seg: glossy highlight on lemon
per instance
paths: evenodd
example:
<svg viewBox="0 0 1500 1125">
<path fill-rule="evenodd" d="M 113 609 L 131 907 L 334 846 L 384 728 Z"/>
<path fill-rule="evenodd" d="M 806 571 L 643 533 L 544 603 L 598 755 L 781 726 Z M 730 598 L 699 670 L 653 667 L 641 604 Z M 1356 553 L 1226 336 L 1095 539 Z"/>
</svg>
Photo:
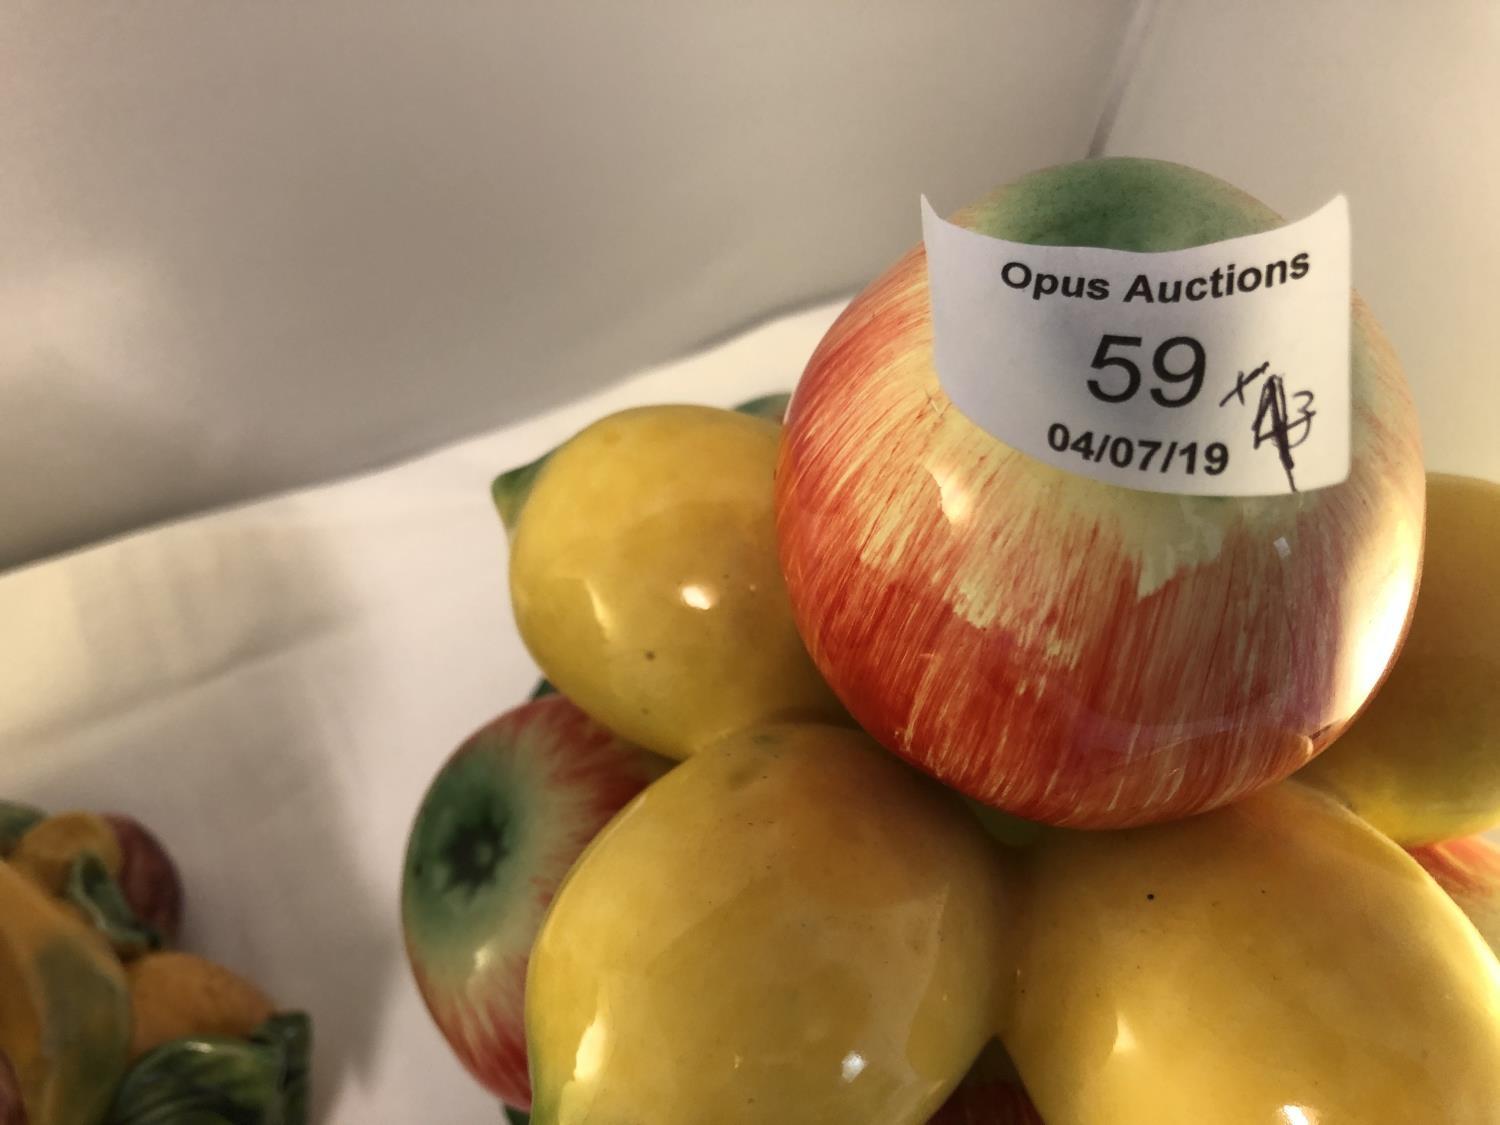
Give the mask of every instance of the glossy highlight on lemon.
<svg viewBox="0 0 1500 1125">
<path fill-rule="evenodd" d="M 1500 580 L 1500 484 L 1467 477 L 1433 473 L 1427 477 L 1427 524 L 1421 584 L 1409 632 L 1388 678 L 1359 719 L 1301 775 L 1337 795 L 1365 819 L 1402 844 L 1417 845 L 1466 836 L 1500 824 Z"/>
<path fill-rule="evenodd" d="M 827 726 L 788 725 L 746 732 L 697 753 L 642 793 L 591 845 L 559 893 L 534 947 L 527 984 L 527 1038 L 532 1067 L 534 1125 L 604 1125 L 648 1119 L 654 1125 L 753 1125 L 780 1121 L 920 1125 L 938 1109 L 993 1033 L 996 1010 L 1011 975 L 1013 905 L 1005 850 L 991 843 L 955 797 L 884 752 L 860 732 Z"/>
<path fill-rule="evenodd" d="M 1025 934 L 1013 1008 L 1000 1034 L 1047 1125 L 1202 1125 L 1206 1122 L 1316 1122 L 1320 1125 L 1493 1125 L 1500 1102 L 1500 964 L 1467 918 L 1409 855 L 1327 795 L 1289 781 L 1226 808 L 1175 823 L 1108 833 L 1053 832 L 1024 854 Z"/>
<path fill-rule="evenodd" d="M 661 406 L 622 411 L 590 426 L 546 458 L 516 510 L 511 538 L 510 587 L 518 631 L 547 678 L 589 715 L 636 745 L 679 759 L 723 736 L 759 723 L 792 720 L 841 720 L 845 713 L 814 667 L 795 628 L 776 556 L 772 510 L 773 474 L 781 427 L 766 418 L 711 407 Z"/>
</svg>

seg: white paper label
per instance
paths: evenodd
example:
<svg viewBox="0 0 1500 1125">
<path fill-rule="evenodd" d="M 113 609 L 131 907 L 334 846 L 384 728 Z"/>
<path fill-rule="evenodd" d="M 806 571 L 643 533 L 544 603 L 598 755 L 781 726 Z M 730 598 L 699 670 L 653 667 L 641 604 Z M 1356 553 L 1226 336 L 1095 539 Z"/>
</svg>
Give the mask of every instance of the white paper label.
<svg viewBox="0 0 1500 1125">
<path fill-rule="evenodd" d="M 1240 496 L 1284 494 L 1341 483 L 1349 474 L 1349 381 L 1350 283 L 1349 221 L 1346 200 L 1340 195 L 1310 217 L 1274 230 L 1178 251 L 1146 253 L 1094 248 L 1038 246 L 988 237 L 946 222 L 922 199 L 937 375 L 948 397 L 969 418 L 1010 446 L 1064 470 L 1125 487 L 1181 494 Z"/>
</svg>

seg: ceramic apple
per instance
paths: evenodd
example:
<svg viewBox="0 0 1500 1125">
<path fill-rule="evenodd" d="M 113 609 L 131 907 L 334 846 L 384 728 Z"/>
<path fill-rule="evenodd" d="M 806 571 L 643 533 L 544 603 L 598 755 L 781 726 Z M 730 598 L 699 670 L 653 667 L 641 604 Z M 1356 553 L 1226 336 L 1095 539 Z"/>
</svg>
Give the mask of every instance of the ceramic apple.
<svg viewBox="0 0 1500 1125">
<path fill-rule="evenodd" d="M 1500 956 L 1500 845 L 1485 837 L 1474 836 L 1411 848 L 1410 853 L 1462 910 L 1493 950 Z"/>
<path fill-rule="evenodd" d="M 1164 495 L 1117 487 L 1052 468 L 1001 443 L 953 407 L 934 373 L 925 255 L 918 246 L 855 298 L 821 341 L 791 399 L 777 473 L 778 547 L 795 617 L 816 664 L 854 717 L 889 748 L 976 799 L 1023 817 L 1067 826 L 1112 827 L 1166 820 L 1223 805 L 1290 774 L 1339 735 L 1380 681 L 1405 629 L 1419 568 L 1423 521 L 1423 477 L 1415 413 L 1399 363 L 1363 301 L 1352 299 L 1352 464 L 1344 484 L 1305 493 L 1248 499 Z M 1166 251 L 1265 230 L 1281 222 L 1271 210 L 1229 185 L 1181 165 L 1109 158 L 1066 165 L 1032 174 L 955 217 L 965 227 L 1017 241 Z"/>
<path fill-rule="evenodd" d="M 595 422 L 547 457 L 513 520 L 508 573 L 517 630 L 548 680 L 600 723 L 639 746 L 676 758 L 737 730 L 769 721 L 841 719 L 844 711 L 817 673 L 795 628 L 777 562 L 772 515 L 772 480 L 780 429 L 773 421 L 745 413 L 699 406 L 657 406 L 623 411 Z"/>
<path fill-rule="evenodd" d="M 468 738 L 438 772 L 422 801 L 409 837 L 402 888 L 402 918 L 406 949 L 415 979 L 434 1019 L 460 1060 L 481 1083 L 506 1102 L 524 1109 L 530 1104 L 523 1022 L 525 972 L 533 940 L 553 893 L 598 829 L 670 764 L 615 738 L 562 696 L 548 695 L 507 712 Z"/>
<path fill-rule="evenodd" d="M 1387 680 L 1363 714 L 1339 740 L 1299 775 L 1334 792 L 1364 818 L 1401 844 L 1419 844 L 1471 835 L 1500 823 L 1500 563 L 1500 485 L 1467 477 L 1431 473 L 1427 480 L 1427 526 L 1420 591 L 1408 636 Z"/>
<path fill-rule="evenodd" d="M 1052 832 L 1025 853 L 1025 926 L 1012 1008 L 999 1033 L 1047 1125 L 1199 1125 L 1214 1122 L 1489 1125 L 1500 1105 L 1500 964 L 1462 913 L 1409 855 L 1330 797 L 1308 786 L 1287 781 L 1223 809 L 1172 823 L 1108 833 Z"/>
<path fill-rule="evenodd" d="M 951 794 L 886 753 L 860 732 L 831 726 L 787 725 L 749 731 L 693 755 L 626 808 L 589 848 L 558 895 L 535 945 L 527 987 L 527 1035 L 534 1086 L 533 1125 L 646 1121 L 659 1125 L 759 1125 L 764 1122 L 837 1122 L 921 1125 L 936 1111 L 993 1033 L 1001 994 L 1010 980 L 1014 932 L 1008 861 Z"/>
<path fill-rule="evenodd" d="M 929 1121 L 928 1125 L 1044 1125 L 1013 1064 L 998 1041 L 993 1041 L 984 1051 L 956 1090 Z"/>
<path fill-rule="evenodd" d="M 156 932 L 168 944 L 174 943 L 181 925 L 183 890 L 176 865 L 157 837 L 138 820 L 125 814 L 107 813 L 102 816 L 113 830 L 119 842 L 122 860 L 117 879 L 123 897 L 137 918 Z"/>
</svg>

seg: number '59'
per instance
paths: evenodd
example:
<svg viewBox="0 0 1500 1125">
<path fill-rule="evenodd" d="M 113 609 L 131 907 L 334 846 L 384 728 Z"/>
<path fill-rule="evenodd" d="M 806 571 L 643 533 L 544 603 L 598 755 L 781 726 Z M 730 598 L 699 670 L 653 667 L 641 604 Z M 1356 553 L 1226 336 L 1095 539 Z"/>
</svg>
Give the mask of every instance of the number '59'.
<svg viewBox="0 0 1500 1125">
<path fill-rule="evenodd" d="M 1200 341 L 1190 336 L 1176 336 L 1162 341 L 1151 356 L 1151 369 L 1156 378 L 1169 386 L 1169 390 L 1151 386 L 1150 397 L 1162 407 L 1182 407 L 1193 401 L 1202 387 L 1206 364 L 1205 351 Z M 1140 390 L 1143 375 L 1136 360 L 1127 350 L 1141 347 L 1143 338 L 1137 336 L 1103 335 L 1093 357 L 1091 367 L 1107 374 L 1087 379 L 1088 390 L 1099 400 L 1113 404 L 1126 402 Z M 1184 385 L 1178 394 L 1169 393 L 1170 386 Z M 1183 366 L 1184 355 L 1188 364 Z"/>
</svg>

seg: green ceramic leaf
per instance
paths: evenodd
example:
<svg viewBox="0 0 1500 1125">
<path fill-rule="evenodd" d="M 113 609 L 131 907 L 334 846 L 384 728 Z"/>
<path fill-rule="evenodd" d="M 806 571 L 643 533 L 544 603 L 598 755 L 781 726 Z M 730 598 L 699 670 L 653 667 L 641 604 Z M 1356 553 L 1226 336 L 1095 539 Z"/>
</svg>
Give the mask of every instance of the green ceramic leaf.
<svg viewBox="0 0 1500 1125">
<path fill-rule="evenodd" d="M 34 952 L 33 967 L 37 993 L 46 1006 L 42 1045 L 44 1054 L 50 1057 L 44 1104 L 51 1107 L 44 1119 L 33 1113 L 34 1125 L 51 1125 L 55 1122 L 98 1122 L 126 1068 L 131 1025 L 130 999 L 124 975 L 111 957 L 76 926 L 55 929 Z M 0 996 L 0 1005 L 10 999 Z"/>
<path fill-rule="evenodd" d="M 779 393 L 759 397 L 740 404 L 734 408 L 737 412 L 767 419 L 779 423 L 783 422 L 790 399 L 790 393 Z"/>
<path fill-rule="evenodd" d="M 139 920 L 127 902 L 118 884 L 99 857 L 94 852 L 83 852 L 73 862 L 63 894 L 65 900 L 80 908 L 96 928 L 109 940 L 117 955 L 125 960 L 163 947 L 163 940 L 158 932 Z"/>
<path fill-rule="evenodd" d="M 305 1125 L 311 1036 L 310 1022 L 303 1012 L 274 1015 L 247 1040 L 213 1036 L 191 1037 L 166 1043 L 143 1056 L 124 1078 L 104 1125 Z"/>
<path fill-rule="evenodd" d="M 281 1051 L 283 1062 L 281 1084 L 283 1102 L 282 1125 L 305 1125 L 309 1098 L 312 1034 L 311 1020 L 305 1012 L 296 1011 L 275 1014 L 252 1034 L 252 1042 L 274 1046 Z"/>
<path fill-rule="evenodd" d="M 491 487 L 492 499 L 507 533 L 513 533 L 522 508 L 541 470 L 555 450 L 527 464 L 508 471 L 495 478 Z"/>
<path fill-rule="evenodd" d="M 278 1046 L 224 1037 L 179 1038 L 147 1052 L 124 1077 L 105 1125 L 283 1125 L 281 1085 L 283 1058 Z"/>
<path fill-rule="evenodd" d="M 510 1125 L 529 1125 L 530 1121 L 530 1117 L 528 1113 L 514 1108 L 507 1105 L 503 1107 L 506 1120 Z"/>
<path fill-rule="evenodd" d="M 20 803 L 0 800 L 0 858 L 6 857 L 19 841 L 22 835 L 47 815 L 43 811 Z"/>
</svg>

